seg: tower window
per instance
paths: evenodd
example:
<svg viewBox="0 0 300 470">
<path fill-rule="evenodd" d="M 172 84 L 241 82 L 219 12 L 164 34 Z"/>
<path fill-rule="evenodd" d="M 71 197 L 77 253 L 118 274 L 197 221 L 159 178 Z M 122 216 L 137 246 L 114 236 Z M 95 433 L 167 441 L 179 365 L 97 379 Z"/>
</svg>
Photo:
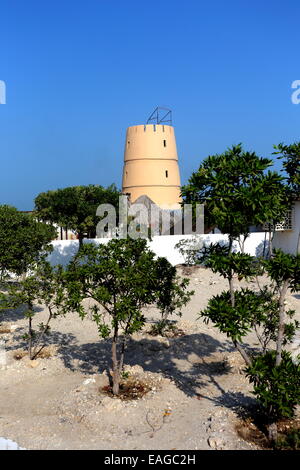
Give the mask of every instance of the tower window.
<svg viewBox="0 0 300 470">
<path fill-rule="evenodd" d="M 166 170 L 165 173 L 166 178 L 168 178 L 168 170 Z"/>
<path fill-rule="evenodd" d="M 127 147 L 129 147 L 130 143 L 130 141 L 127 142 Z"/>
<path fill-rule="evenodd" d="M 167 145 L 166 144 L 166 140 L 163 140 L 163 144 L 165 148 Z"/>
</svg>

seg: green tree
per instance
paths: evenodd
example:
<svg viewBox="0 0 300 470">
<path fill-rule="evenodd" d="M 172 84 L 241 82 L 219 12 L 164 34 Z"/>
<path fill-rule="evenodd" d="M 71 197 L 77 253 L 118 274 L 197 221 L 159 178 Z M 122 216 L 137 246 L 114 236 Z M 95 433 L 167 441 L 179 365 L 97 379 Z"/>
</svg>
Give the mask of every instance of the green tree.
<svg viewBox="0 0 300 470">
<path fill-rule="evenodd" d="M 250 226 L 268 222 L 270 227 L 280 222 L 289 206 L 291 191 L 284 182 L 284 178 L 275 172 L 266 171 L 272 162 L 253 153 L 245 152 L 239 144 L 220 155 L 209 157 L 200 165 L 199 170 L 193 174 L 188 184 L 181 190 L 186 202 L 200 202 L 205 204 L 209 225 L 214 225 L 229 236 L 229 246 L 211 245 L 196 255 L 195 262 L 202 263 L 228 280 L 229 290 L 211 298 L 207 307 L 199 314 L 207 321 L 212 321 L 220 331 L 227 335 L 241 354 L 247 365 L 247 372 L 259 401 L 265 406 L 270 419 L 269 434 L 271 438 L 276 438 L 276 420 L 281 412 L 289 405 L 292 410 L 299 397 L 295 391 L 299 382 L 298 374 L 293 379 L 293 372 L 300 369 L 293 367 L 291 359 L 283 349 L 283 345 L 292 340 L 298 325 L 297 321 L 287 323 L 287 317 L 293 318 L 295 311 L 285 311 L 285 300 L 288 288 L 299 289 L 299 259 L 275 250 L 273 258 L 261 264 L 252 257 L 243 253 L 243 242 L 248 235 Z M 259 275 L 264 269 L 275 284 L 275 290 L 261 289 L 257 292 L 246 289 L 236 290 L 233 282 L 236 277 L 240 279 Z M 262 347 L 259 355 L 250 354 L 243 345 L 243 338 L 251 331 L 255 331 Z M 240 242 L 242 253 L 233 253 L 233 242 L 236 238 Z M 276 345 L 276 351 L 270 351 L 269 346 L 273 340 Z M 271 235 L 270 230 L 270 254 L 272 254 Z M 294 177 L 291 184 L 295 184 Z"/>
<path fill-rule="evenodd" d="M 99 334 L 103 339 L 112 334 L 113 393 L 117 396 L 119 392 L 120 376 L 124 362 L 125 343 L 128 336 L 142 328 L 146 320 L 141 308 L 150 305 L 157 305 L 159 309 L 169 314 L 174 312 L 175 308 L 180 307 L 189 300 L 186 291 L 187 283 L 181 283 L 177 280 L 176 271 L 164 257 L 155 259 L 155 255 L 147 246 L 147 241 L 143 239 L 134 240 L 130 239 L 115 239 L 106 244 L 101 244 L 97 246 L 93 244 L 85 244 L 75 257 L 69 268 L 69 277 L 68 284 L 70 307 L 83 317 L 88 313 L 81 302 L 85 298 L 91 298 L 96 302 L 92 308 L 93 318 L 98 327 Z M 123 336 L 119 342 L 121 331 Z"/>
<path fill-rule="evenodd" d="M 206 224 L 210 227 L 217 227 L 224 233 L 229 233 L 230 248 L 231 250 L 234 238 L 238 240 L 243 252 L 244 242 L 249 233 L 249 227 L 267 222 L 280 220 L 286 209 L 286 192 L 282 177 L 277 172 L 266 171 L 272 164 L 272 160 L 259 157 L 253 152 L 244 151 L 241 144 L 231 147 L 222 154 L 207 157 L 201 164 L 198 170 L 192 174 L 187 185 L 182 187 L 182 195 L 185 203 L 203 203 L 205 207 L 205 216 Z"/>
<path fill-rule="evenodd" d="M 39 218 L 44 221 L 49 221 L 58 225 L 74 231 L 78 234 L 79 242 L 79 246 L 82 246 L 84 235 L 87 234 L 91 237 L 95 237 L 96 231 L 96 226 L 99 219 L 96 215 L 97 207 L 101 204 L 111 204 L 116 208 L 118 207 L 119 197 L 120 193 L 114 184 L 106 188 L 99 185 L 90 185 L 86 186 L 73 186 L 41 193 L 35 198 L 35 209 Z"/>
<path fill-rule="evenodd" d="M 300 200 L 300 142 L 296 142 L 290 145 L 286 145 L 281 143 L 273 148 L 277 151 L 273 153 L 280 156 L 278 157 L 282 162 L 283 170 L 281 170 L 285 173 L 285 177 L 290 203 L 290 207 L 292 207 L 297 199 Z M 297 252 L 300 252 L 300 230 L 298 236 L 298 241 Z"/>
<path fill-rule="evenodd" d="M 295 310 L 286 310 L 286 296 L 289 287 L 292 291 L 300 291 L 300 255 L 296 256 L 286 254 L 279 250 L 274 250 L 274 256 L 269 260 L 263 260 L 262 264 L 250 256 L 239 253 L 230 253 L 228 247 L 213 245 L 204 250 L 203 263 L 228 280 L 230 289 L 209 299 L 208 306 L 199 314 L 206 322 L 210 321 L 223 333 L 229 337 L 242 356 L 247 366 L 246 373 L 254 387 L 254 392 L 264 409 L 269 422 L 269 439 L 275 442 L 277 438 L 277 429 L 276 420 L 280 417 L 292 416 L 295 405 L 299 403 L 300 395 L 298 389 L 300 377 L 300 368 L 293 365 L 293 361 L 287 352 L 283 350 L 283 346 L 292 340 L 299 325 L 298 321 L 287 322 L 287 318 L 292 319 L 295 314 Z M 263 269 L 266 271 L 274 285 L 274 290 L 261 289 L 257 292 L 247 289 L 234 290 L 233 277 L 243 278 L 252 277 Z M 243 345 L 243 339 L 249 332 L 255 332 L 261 345 L 261 352 L 257 354 L 250 354 Z M 269 349 L 273 341 L 275 342 L 276 350 Z"/>
<path fill-rule="evenodd" d="M 18 212 L 16 208 L 3 204 L 0 208 L 0 276 L 2 280 L 6 273 L 10 272 L 19 275 L 27 272 L 37 261 L 41 257 L 45 255 L 53 249 L 50 243 L 56 236 L 56 230 L 52 225 L 46 224 L 38 221 L 31 215 L 24 213 Z"/>
<path fill-rule="evenodd" d="M 282 358 L 281 356 L 285 330 L 286 308 L 285 306 L 286 302 L 286 297 L 289 287 L 293 293 L 300 290 L 300 254 L 295 256 L 290 254 L 285 253 L 280 250 L 275 250 L 275 254 L 273 258 L 264 262 L 264 266 L 272 281 L 274 281 L 279 297 L 279 315 L 278 334 L 276 344 L 276 366 L 280 365 Z"/>
<path fill-rule="evenodd" d="M 282 164 L 283 170 L 286 174 L 286 181 L 291 192 L 292 199 L 299 198 L 300 194 L 300 142 L 296 142 L 290 145 L 286 145 L 282 143 L 274 146 L 275 152 L 272 154 L 279 155 L 279 159 L 283 160 Z"/>
<path fill-rule="evenodd" d="M 37 264 L 31 274 L 26 278 L 15 284 L 10 285 L 8 290 L 6 302 L 7 307 L 12 308 L 16 308 L 22 305 L 26 307 L 24 314 L 28 321 L 28 328 L 27 332 L 24 336 L 28 343 L 28 355 L 31 360 L 35 359 L 45 346 L 44 342 L 44 337 L 50 333 L 50 322 L 60 315 L 65 315 L 68 311 L 69 305 L 67 292 L 65 275 L 62 266 L 58 266 L 52 267 L 49 262 L 42 259 Z M 35 330 L 34 323 L 35 316 L 39 316 L 36 307 L 41 304 L 47 310 L 47 317 L 45 322 L 40 322 Z"/>
</svg>

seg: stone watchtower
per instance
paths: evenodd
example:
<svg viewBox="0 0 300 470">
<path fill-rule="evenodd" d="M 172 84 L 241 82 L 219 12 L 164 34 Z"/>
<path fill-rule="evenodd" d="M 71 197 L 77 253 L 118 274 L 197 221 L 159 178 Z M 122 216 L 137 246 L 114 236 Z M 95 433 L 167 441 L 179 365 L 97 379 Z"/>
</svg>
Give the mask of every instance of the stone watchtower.
<svg viewBox="0 0 300 470">
<path fill-rule="evenodd" d="M 178 209 L 181 201 L 180 192 L 180 177 L 174 129 L 171 125 L 163 123 L 166 122 L 171 123 L 171 111 L 163 108 L 156 108 L 145 125 L 132 126 L 127 129 L 125 146 L 122 191 L 124 193 L 130 194 L 130 200 L 133 204 L 139 196 L 146 195 L 155 203 L 162 208 Z M 160 112 L 163 110 L 165 114 L 161 119 Z M 155 121 L 155 124 L 149 123 Z"/>
</svg>

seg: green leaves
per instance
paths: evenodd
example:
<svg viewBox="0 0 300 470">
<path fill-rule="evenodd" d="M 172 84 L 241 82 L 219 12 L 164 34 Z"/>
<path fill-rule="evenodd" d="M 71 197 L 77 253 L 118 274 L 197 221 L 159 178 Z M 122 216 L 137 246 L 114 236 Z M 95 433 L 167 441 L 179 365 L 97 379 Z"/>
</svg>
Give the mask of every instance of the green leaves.
<svg viewBox="0 0 300 470">
<path fill-rule="evenodd" d="M 19 212 L 13 207 L 4 205 L 0 207 L 0 275 L 2 278 L 5 273 L 10 272 L 19 275 L 24 273 L 29 269 L 33 267 L 38 260 L 52 250 L 50 243 L 52 239 L 56 237 L 56 229 L 50 225 L 36 221 L 33 216 Z"/>
<path fill-rule="evenodd" d="M 207 227 L 217 226 L 223 233 L 227 233 L 233 238 L 248 234 L 250 225 L 257 225 L 269 221 L 278 222 L 288 207 L 286 189 L 283 184 L 283 178 L 275 172 L 266 171 L 271 164 L 272 160 L 259 157 L 253 152 L 244 151 L 241 144 L 230 148 L 222 154 L 207 157 L 200 166 L 197 172 L 193 173 L 188 182 L 182 189 L 182 195 L 186 203 L 200 202 L 205 204 L 205 222 Z"/>
<path fill-rule="evenodd" d="M 282 360 L 279 366 L 275 366 L 276 355 L 276 351 L 269 351 L 265 354 L 254 358 L 251 366 L 246 369 L 246 374 L 250 381 L 254 386 L 254 394 L 266 411 L 271 419 L 275 421 L 281 418 L 288 418 L 294 415 L 295 408 L 300 402 L 300 363 L 294 363 L 289 352 L 282 351 Z"/>
<path fill-rule="evenodd" d="M 282 250 L 276 249 L 274 251 L 274 256 L 269 260 L 264 260 L 264 266 L 271 279 L 279 286 L 285 281 L 289 281 L 289 286 L 291 290 L 295 292 L 300 290 L 300 254 L 296 255 L 285 253 Z"/>
<path fill-rule="evenodd" d="M 40 193 L 35 200 L 35 206 L 38 216 L 42 220 L 52 222 L 75 231 L 82 237 L 84 233 L 88 233 L 92 238 L 96 233 L 96 226 L 99 219 L 96 215 L 97 207 L 101 204 L 110 203 L 116 208 L 118 207 L 119 197 L 120 193 L 114 185 L 105 188 L 98 185 L 89 185 L 87 186 L 76 186 Z"/>
<path fill-rule="evenodd" d="M 106 244 L 84 244 L 70 264 L 66 275 L 68 281 L 69 303 L 83 318 L 87 312 L 84 308 L 82 303 L 85 298 L 92 298 L 96 303 L 92 308 L 93 319 L 96 323 L 100 337 L 106 338 L 112 333 L 113 393 L 117 395 L 119 391 L 120 376 L 124 362 L 125 341 L 127 336 L 142 329 L 146 320 L 141 308 L 151 305 L 157 305 L 165 317 L 178 309 L 188 301 L 189 297 L 186 288 L 188 283 L 186 279 L 180 281 L 176 276 L 176 269 L 164 258 L 155 259 L 155 254 L 149 250 L 146 239 L 139 239 L 135 240 L 129 239 L 112 239 Z M 123 333 L 121 351 L 119 360 L 117 347 L 121 328 Z"/>
<path fill-rule="evenodd" d="M 283 169 L 287 175 L 286 180 L 290 191 L 290 195 L 291 199 L 299 198 L 300 192 L 300 142 L 296 142 L 290 145 L 285 145 L 281 143 L 273 148 L 278 151 L 272 153 L 280 155 L 278 158 L 283 160 Z"/>
<path fill-rule="evenodd" d="M 221 245 L 217 243 L 203 248 L 202 252 L 199 256 L 199 262 L 210 268 L 213 272 L 217 272 L 227 279 L 232 278 L 234 274 L 240 278 L 238 279 L 254 277 L 258 271 L 257 261 L 253 256 L 242 253 L 231 253 L 228 245 Z"/>
<path fill-rule="evenodd" d="M 164 258 L 155 259 L 154 253 L 148 249 L 147 240 L 141 239 L 136 240 L 128 239 L 114 239 L 105 245 L 85 244 L 69 266 L 67 275 L 69 280 L 69 296 L 72 307 L 82 312 L 82 300 L 86 297 L 92 298 L 110 315 L 113 326 L 119 324 L 130 334 L 141 329 L 146 321 L 140 310 L 147 305 L 157 304 L 159 309 L 170 314 L 179 309 L 187 302 L 190 296 L 186 291 L 188 281 L 184 279 L 179 281 L 176 276 L 176 269 Z M 104 327 L 104 316 L 98 314 L 93 317 L 98 325 L 100 334 L 105 336 L 109 333 L 107 326 Z"/>
<path fill-rule="evenodd" d="M 67 281 L 64 270 L 61 266 L 52 267 L 48 262 L 42 259 L 38 262 L 29 276 L 19 282 L 8 285 L 7 303 L 7 307 L 12 308 L 16 308 L 24 304 L 26 308 L 24 315 L 28 320 L 28 332 L 24 337 L 29 343 L 29 355 L 32 360 L 38 351 L 38 347 L 44 336 L 50 332 L 50 321 L 60 315 L 64 315 L 68 312 L 70 305 L 67 293 L 66 286 Z M 48 318 L 46 322 L 40 322 L 38 325 L 39 334 L 33 328 L 33 321 L 37 313 L 36 308 L 37 304 L 45 306 L 48 311 Z"/>
<path fill-rule="evenodd" d="M 209 300 L 207 308 L 200 312 L 200 317 L 204 318 L 206 323 L 210 321 L 223 333 L 225 333 L 234 343 L 241 342 L 243 337 L 250 332 L 257 320 L 262 321 L 261 312 L 268 311 L 268 299 L 260 293 L 255 293 L 248 289 L 243 289 L 235 292 L 235 303 L 234 308 L 231 303 L 231 296 L 230 291 L 225 291 L 220 294 L 213 297 Z"/>
</svg>

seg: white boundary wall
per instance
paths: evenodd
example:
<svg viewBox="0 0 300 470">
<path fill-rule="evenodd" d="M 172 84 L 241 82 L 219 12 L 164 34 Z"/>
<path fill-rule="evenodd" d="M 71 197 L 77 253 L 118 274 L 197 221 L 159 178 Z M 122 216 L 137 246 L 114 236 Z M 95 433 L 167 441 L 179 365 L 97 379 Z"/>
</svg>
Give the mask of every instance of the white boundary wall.
<svg viewBox="0 0 300 470">
<path fill-rule="evenodd" d="M 149 247 L 155 252 L 157 256 L 165 256 L 171 264 L 175 265 L 184 263 L 184 258 L 174 246 L 181 240 L 193 239 L 193 235 L 174 235 L 172 236 L 154 236 L 152 241 L 149 243 Z M 48 259 L 52 265 L 59 264 L 66 266 L 78 250 L 78 240 L 63 240 L 61 241 L 53 241 L 52 244 L 54 248 L 53 252 L 49 255 Z M 263 245 L 265 234 L 264 232 L 252 232 L 246 240 L 245 245 L 245 253 L 255 256 L 261 255 L 263 250 Z M 205 245 L 222 241 L 227 242 L 229 236 L 221 234 L 204 234 L 199 236 L 203 241 Z M 91 242 L 97 244 L 102 243 L 106 243 L 111 239 L 107 238 L 98 239 L 84 240 L 84 243 Z M 236 248 L 239 252 L 239 247 L 237 243 Z"/>
</svg>

